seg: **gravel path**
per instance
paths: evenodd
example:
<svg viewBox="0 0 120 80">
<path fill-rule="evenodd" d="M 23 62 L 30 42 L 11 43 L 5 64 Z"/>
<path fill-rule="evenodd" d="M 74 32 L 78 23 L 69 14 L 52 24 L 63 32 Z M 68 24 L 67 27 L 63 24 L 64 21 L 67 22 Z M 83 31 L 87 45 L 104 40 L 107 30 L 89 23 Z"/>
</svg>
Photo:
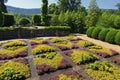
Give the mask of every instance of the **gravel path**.
<svg viewBox="0 0 120 80">
<path fill-rule="evenodd" d="M 86 36 L 88 35 L 80 35 L 82 36 L 77 36 L 80 37 L 82 39 L 90 41 L 98 45 L 103 46 L 107 48 L 113 49 L 114 50 L 118 52 L 119 54 L 120 52 L 120 46 L 118 45 L 116 45 L 105 42 L 98 40 L 88 37 Z"/>
</svg>

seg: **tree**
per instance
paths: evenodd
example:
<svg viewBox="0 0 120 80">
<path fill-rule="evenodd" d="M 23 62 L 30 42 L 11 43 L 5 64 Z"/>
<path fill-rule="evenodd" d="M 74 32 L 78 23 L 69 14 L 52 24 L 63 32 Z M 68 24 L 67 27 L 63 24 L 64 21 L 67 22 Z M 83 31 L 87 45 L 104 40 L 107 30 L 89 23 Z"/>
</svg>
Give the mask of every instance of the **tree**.
<svg viewBox="0 0 120 80">
<path fill-rule="evenodd" d="M 120 3 L 118 3 L 114 6 L 118 7 L 119 11 L 120 9 Z"/>
<path fill-rule="evenodd" d="M 97 5 L 97 4 L 96 0 L 91 0 L 90 3 L 89 7 L 88 14 L 86 17 L 86 21 L 85 22 L 87 27 L 95 26 L 99 18 L 100 11 Z"/>
<path fill-rule="evenodd" d="M 0 9 L 0 28 L 3 24 L 3 15 Z"/>
<path fill-rule="evenodd" d="M 32 17 L 32 21 L 34 25 L 36 25 L 40 26 L 41 22 L 41 16 L 39 15 L 33 15 Z"/>
<path fill-rule="evenodd" d="M 8 1 L 6 0 L 0 0 L 0 10 L 5 13 L 7 13 L 7 11 L 6 7 L 4 3 Z"/>
<path fill-rule="evenodd" d="M 74 11 L 72 10 L 77 10 L 79 8 L 81 4 L 81 0 L 58 0 L 58 4 L 59 4 L 60 11 L 66 12 L 67 10 Z"/>
<path fill-rule="evenodd" d="M 41 16 L 42 14 L 41 18 L 43 26 L 44 25 L 48 25 L 48 18 L 47 20 L 48 16 L 48 0 L 42 0 L 42 9 L 41 14 L 42 12 Z"/>
<path fill-rule="evenodd" d="M 58 5 L 57 5 L 54 3 L 53 3 L 49 5 L 48 12 L 50 14 L 59 14 L 60 13 L 59 10 Z"/>
</svg>

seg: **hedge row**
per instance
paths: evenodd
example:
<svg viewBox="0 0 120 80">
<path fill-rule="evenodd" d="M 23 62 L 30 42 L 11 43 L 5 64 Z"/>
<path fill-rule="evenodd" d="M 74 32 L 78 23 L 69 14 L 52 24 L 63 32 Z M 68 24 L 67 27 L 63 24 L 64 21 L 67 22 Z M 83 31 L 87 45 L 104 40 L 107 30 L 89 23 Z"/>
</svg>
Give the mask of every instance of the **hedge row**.
<svg viewBox="0 0 120 80">
<path fill-rule="evenodd" d="M 64 26 L 63 28 L 62 25 L 60 29 L 60 26 L 52 26 L 50 27 L 41 29 L 31 28 L 12 28 L 4 27 L 6 28 L 2 27 L 4 28 L 0 28 L 0 40 L 10 39 L 21 38 L 28 38 L 37 37 L 52 36 L 65 36 L 70 34 L 70 28 L 66 26 L 67 27 Z"/>
<path fill-rule="evenodd" d="M 97 39 L 108 42 L 113 44 L 117 44 L 120 45 L 120 30 L 118 30 L 111 28 L 95 27 L 92 27 L 88 28 L 88 29 L 86 33 L 88 35 L 86 36 Z"/>
</svg>

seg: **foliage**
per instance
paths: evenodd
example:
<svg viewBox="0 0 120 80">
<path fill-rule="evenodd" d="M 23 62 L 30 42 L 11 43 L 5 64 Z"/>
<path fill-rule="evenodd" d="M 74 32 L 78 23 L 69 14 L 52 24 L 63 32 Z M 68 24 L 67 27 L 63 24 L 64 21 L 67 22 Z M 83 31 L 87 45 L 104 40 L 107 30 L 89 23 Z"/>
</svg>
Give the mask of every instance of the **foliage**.
<svg viewBox="0 0 120 80">
<path fill-rule="evenodd" d="M 114 22 L 115 28 L 120 29 L 120 16 L 116 16 Z"/>
<path fill-rule="evenodd" d="M 109 31 L 109 29 L 105 28 L 101 28 L 103 29 L 99 32 L 98 39 L 104 41 L 106 36 Z"/>
<path fill-rule="evenodd" d="M 88 37 L 92 37 L 92 33 L 95 28 L 96 27 L 89 27 L 86 32 L 86 33 Z"/>
<path fill-rule="evenodd" d="M 42 0 L 42 8 L 41 12 L 42 14 L 41 15 L 42 25 L 48 25 L 48 19 L 47 21 L 48 17 L 48 0 Z"/>
<path fill-rule="evenodd" d="M 97 27 L 93 30 L 91 37 L 97 39 L 99 34 L 101 30 L 101 28 Z"/>
<path fill-rule="evenodd" d="M 115 34 L 116 35 L 118 31 L 113 29 L 111 29 L 107 34 L 105 40 L 107 42 L 111 43 L 115 43 L 115 40 L 114 42 L 115 38 Z"/>
<path fill-rule="evenodd" d="M 37 26 L 40 26 L 41 24 L 41 16 L 39 15 L 33 15 L 32 18 L 32 23 Z"/>
<path fill-rule="evenodd" d="M 88 14 L 87 14 L 85 22 L 86 23 L 86 27 L 88 27 L 95 26 L 99 18 L 100 11 L 97 5 L 96 0 L 91 0 L 89 6 Z"/>
<path fill-rule="evenodd" d="M 120 76 L 120 69 L 117 67 L 107 62 L 102 62 L 98 61 L 92 64 L 88 65 L 87 69 L 85 71 L 92 79 L 97 80 L 107 80 L 105 79 L 110 80 L 119 80 L 120 78 L 119 74 Z"/>
<path fill-rule="evenodd" d="M 59 24 L 58 15 L 54 14 L 53 13 L 51 20 L 50 21 L 50 25 L 55 26 L 57 26 Z"/>
<path fill-rule="evenodd" d="M 44 28 L 49 30 L 51 29 L 54 30 L 68 30 L 72 29 L 68 26 L 48 26 L 50 27 L 46 27 Z"/>
<path fill-rule="evenodd" d="M 19 24 L 25 26 L 29 24 L 30 24 L 30 23 L 29 19 L 26 18 L 22 18 L 19 20 Z"/>
<path fill-rule="evenodd" d="M 3 16 L 4 14 L 4 21 L 3 26 L 11 26 L 15 24 L 14 15 L 6 14 L 4 12 Z"/>
<path fill-rule="evenodd" d="M 116 34 L 115 39 L 115 43 L 119 45 L 120 45 L 120 31 Z"/>
<path fill-rule="evenodd" d="M 90 53 L 86 51 L 82 50 L 73 50 L 73 52 L 70 56 L 70 57 L 73 61 L 74 62 L 77 64 L 80 64 L 88 62 L 93 61 L 97 59 L 97 56 L 93 55 Z"/>
<path fill-rule="evenodd" d="M 49 5 L 48 12 L 50 14 L 59 14 L 60 13 L 59 10 L 59 6 L 57 4 L 53 3 Z"/>
<path fill-rule="evenodd" d="M 38 45 L 34 48 L 32 50 L 32 54 L 41 54 L 49 52 L 55 52 L 55 48 L 51 46 L 43 44 L 42 45 Z"/>
<path fill-rule="evenodd" d="M 79 45 L 81 47 L 88 47 L 96 45 L 91 42 L 85 40 L 81 40 L 79 41 L 78 41 L 77 45 Z"/>
<path fill-rule="evenodd" d="M 0 9 L 0 26 L 4 25 L 3 24 L 4 18 L 3 20 L 3 15 Z"/>
<path fill-rule="evenodd" d="M 7 13 L 7 9 L 4 3 L 4 0 L 0 0 L 0 10 L 5 13 Z"/>
<path fill-rule="evenodd" d="M 0 66 L 0 80 L 20 80 L 26 78 L 28 78 L 30 76 L 30 72 L 28 66 L 25 64 L 24 64 L 17 62 L 11 61 L 9 61 L 1 65 Z"/>
<path fill-rule="evenodd" d="M 81 0 L 65 0 L 67 1 L 62 0 L 58 0 L 58 4 L 60 8 L 60 11 L 66 12 L 67 10 L 74 11 L 72 10 L 76 10 L 80 7 L 81 3 Z"/>
</svg>

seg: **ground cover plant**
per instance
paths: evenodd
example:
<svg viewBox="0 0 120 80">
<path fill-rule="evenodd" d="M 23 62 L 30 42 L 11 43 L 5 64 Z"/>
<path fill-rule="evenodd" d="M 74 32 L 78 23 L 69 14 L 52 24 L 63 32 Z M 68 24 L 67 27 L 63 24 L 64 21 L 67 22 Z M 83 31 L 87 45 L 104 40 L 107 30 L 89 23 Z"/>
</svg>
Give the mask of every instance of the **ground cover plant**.
<svg viewBox="0 0 120 80">
<path fill-rule="evenodd" d="M 71 54 L 68 55 L 73 61 L 74 62 L 77 64 L 81 64 L 94 61 L 98 59 L 97 56 L 93 55 L 90 53 L 86 51 L 82 50 L 73 50 Z"/>
<path fill-rule="evenodd" d="M 47 53 L 38 55 L 38 56 L 34 58 L 34 63 L 36 66 L 38 74 L 41 74 L 39 75 L 46 73 L 57 70 L 58 69 L 64 69 L 72 66 L 71 65 L 65 58 L 63 58 L 59 53 L 55 52 L 49 52 Z"/>
<path fill-rule="evenodd" d="M 45 40 L 47 39 L 39 38 L 34 38 L 30 40 L 31 45 L 36 45 L 41 44 L 45 44 L 49 43 Z"/>
<path fill-rule="evenodd" d="M 29 77 L 30 77 L 30 71 L 28 66 L 27 61 L 26 59 L 14 59 L 16 60 L 12 60 L 1 62 L 0 60 L 0 80 L 24 80 Z"/>
<path fill-rule="evenodd" d="M 98 61 L 96 62 L 95 62 L 87 66 L 86 70 L 85 70 L 88 75 L 94 80 L 119 80 L 120 78 L 119 74 L 120 76 L 120 68 L 117 67 L 107 62 L 102 62 Z"/>
</svg>

